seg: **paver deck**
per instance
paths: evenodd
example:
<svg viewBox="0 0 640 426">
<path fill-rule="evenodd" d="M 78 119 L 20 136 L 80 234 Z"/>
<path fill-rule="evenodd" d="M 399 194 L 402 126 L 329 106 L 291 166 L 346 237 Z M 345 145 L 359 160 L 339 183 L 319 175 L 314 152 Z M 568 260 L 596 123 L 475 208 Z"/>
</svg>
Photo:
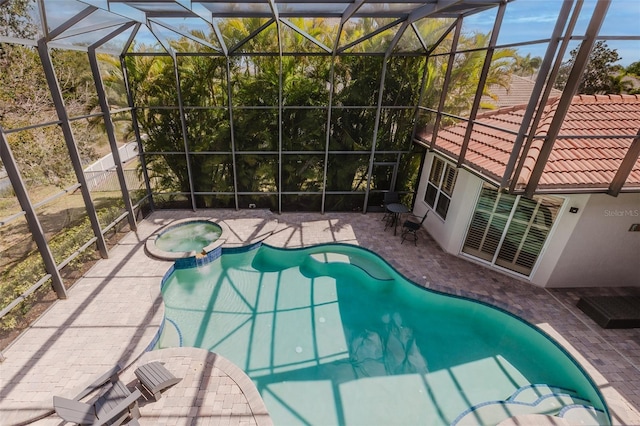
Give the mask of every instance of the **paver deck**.
<svg viewBox="0 0 640 426">
<path fill-rule="evenodd" d="M 51 414 L 52 395 L 71 396 L 98 375 L 117 363 L 128 366 L 122 376 L 126 383 L 134 382 L 133 369 L 142 362 L 161 359 L 178 376 L 192 370 L 199 373 L 167 390 L 160 401 L 142 406 L 140 424 L 269 424 L 270 420 L 245 375 L 229 362 L 201 350 L 185 348 L 145 352 L 159 329 L 164 313 L 159 283 L 172 263 L 150 258 L 143 249 L 146 238 L 173 221 L 192 216 L 205 217 L 224 222 L 230 231 L 225 244 L 235 246 L 259 239 L 277 247 L 299 247 L 328 242 L 341 242 L 360 245 L 378 253 L 407 278 L 427 287 L 488 302 L 514 313 L 535 324 L 555 338 L 584 366 L 601 390 L 611 411 L 614 424 L 640 425 L 640 329 L 602 329 L 576 307 L 579 297 L 587 295 L 640 294 L 640 289 L 544 289 L 443 252 L 424 230 L 419 231 L 418 245 L 400 243 L 402 238 L 385 229 L 379 213 L 292 213 L 277 215 L 264 210 L 200 210 L 196 212 L 164 210 L 156 212 L 139 223 L 138 230 L 129 234 L 71 288 L 68 299 L 58 301 L 27 331 L 2 353 L 6 359 L 0 365 L 0 425 L 12 425 L 30 422 L 40 425 L 60 425 L 62 420 Z M 228 393 L 230 402 L 216 405 Z"/>
</svg>

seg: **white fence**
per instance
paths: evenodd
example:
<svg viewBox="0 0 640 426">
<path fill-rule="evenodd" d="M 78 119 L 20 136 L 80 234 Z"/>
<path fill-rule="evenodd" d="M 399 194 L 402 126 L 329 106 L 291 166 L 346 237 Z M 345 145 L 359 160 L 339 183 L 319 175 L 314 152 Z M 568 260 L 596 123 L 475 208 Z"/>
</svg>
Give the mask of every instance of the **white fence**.
<svg viewBox="0 0 640 426">
<path fill-rule="evenodd" d="M 90 190 L 103 191 L 109 191 L 120 190 L 115 170 L 115 163 L 112 154 L 108 154 L 84 169 L 87 185 Z M 137 158 L 138 152 L 136 142 L 131 142 L 124 145 L 118 149 L 121 162 L 124 164 Z M 124 170 L 126 182 L 129 189 L 138 189 L 142 186 L 135 170 Z"/>
<path fill-rule="evenodd" d="M 105 191 L 116 191 L 120 189 L 115 170 L 115 163 L 112 154 L 108 154 L 84 169 L 85 177 L 87 181 L 87 185 L 90 190 Z M 120 157 L 123 164 L 136 159 L 138 154 L 137 143 L 131 141 L 118 149 Z M 137 171 L 132 169 L 125 169 L 124 171 L 127 187 L 131 190 L 142 188 L 142 182 L 139 177 Z M 4 168 L 0 168 L 0 193 L 10 190 L 11 184 L 6 172 Z"/>
</svg>

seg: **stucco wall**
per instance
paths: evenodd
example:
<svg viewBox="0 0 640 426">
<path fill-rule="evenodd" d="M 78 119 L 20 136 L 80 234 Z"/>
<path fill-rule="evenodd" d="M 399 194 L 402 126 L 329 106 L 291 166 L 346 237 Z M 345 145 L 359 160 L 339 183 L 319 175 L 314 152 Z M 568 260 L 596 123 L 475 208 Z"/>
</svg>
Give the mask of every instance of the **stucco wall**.
<svg viewBox="0 0 640 426">
<path fill-rule="evenodd" d="M 430 212 L 425 223 L 426 229 L 442 249 L 449 253 L 459 254 L 472 212 L 475 206 L 478 194 L 482 185 L 482 180 L 468 172 L 464 170 L 459 170 L 446 220 L 439 217 L 434 211 Z M 432 163 L 434 153 L 428 153 L 417 193 L 417 200 L 414 207 L 414 215 L 422 216 L 429 208 L 424 201 L 427 181 Z"/>
<path fill-rule="evenodd" d="M 617 198 L 602 194 L 574 194 L 570 195 L 560 195 L 565 201 L 550 235 L 531 275 L 527 279 L 533 284 L 543 287 L 613 286 L 640 286 L 640 232 L 628 232 L 631 225 L 640 222 L 640 194 L 620 194 Z M 459 255 L 482 183 L 481 179 L 464 170 L 459 170 L 446 222 L 431 211 L 425 223 L 426 229 L 442 249 L 451 254 Z M 424 201 L 427 181 L 434 153 L 428 153 L 419 183 L 414 211 L 417 216 L 423 215 L 429 208 Z M 570 213 L 570 207 L 578 207 L 578 213 Z"/>
<path fill-rule="evenodd" d="M 586 208 L 591 195 L 586 194 L 572 195 L 565 195 L 559 196 L 564 199 L 564 203 L 554 224 L 549 238 L 548 238 L 529 279 L 533 283 L 539 286 L 544 287 L 548 286 L 549 280 L 573 232 Z M 572 213 L 568 210 L 573 207 L 578 209 L 578 213 Z"/>
<path fill-rule="evenodd" d="M 590 196 L 577 217 L 574 229 L 561 251 L 551 247 L 545 256 L 557 255 L 557 261 L 546 282 L 546 287 L 611 286 L 640 286 L 640 232 L 628 232 L 631 225 L 640 222 L 640 194 L 620 194 L 617 198 L 602 194 L 595 194 Z M 565 217 L 575 216 L 565 211 Z M 554 232 L 554 242 L 557 237 Z"/>
</svg>

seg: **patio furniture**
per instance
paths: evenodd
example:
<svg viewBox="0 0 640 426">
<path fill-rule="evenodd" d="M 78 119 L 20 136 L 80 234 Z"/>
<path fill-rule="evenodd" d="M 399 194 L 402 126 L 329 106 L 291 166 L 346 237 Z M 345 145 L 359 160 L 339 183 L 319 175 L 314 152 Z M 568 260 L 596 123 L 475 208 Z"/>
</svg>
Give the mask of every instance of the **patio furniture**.
<svg viewBox="0 0 640 426">
<path fill-rule="evenodd" d="M 384 192 L 383 205 L 385 210 L 385 214 L 383 216 L 382 220 L 388 223 L 392 218 L 393 214 L 388 211 L 387 207 L 389 204 L 396 203 L 400 202 L 399 194 L 396 192 L 390 191 L 385 193 Z"/>
<path fill-rule="evenodd" d="M 394 231 L 394 235 L 396 235 L 397 225 L 400 219 L 400 215 L 404 213 L 408 213 L 409 209 L 401 203 L 391 203 L 386 206 L 387 211 L 391 214 L 391 218 L 387 222 L 385 226 L 385 230 L 393 225 Z"/>
<path fill-rule="evenodd" d="M 142 394 L 137 388 L 132 393 L 123 382 L 119 380 L 118 374 L 122 368 L 118 365 L 108 371 L 72 399 L 56 396 L 52 397 L 54 409 L 58 416 L 66 421 L 82 425 L 101 425 L 105 424 L 120 425 L 129 417 L 134 419 L 140 416 L 137 401 Z M 94 391 L 103 387 L 105 388 L 93 404 L 79 401 Z"/>
<path fill-rule="evenodd" d="M 162 391 L 182 380 L 181 378 L 177 378 L 165 368 L 163 364 L 157 361 L 156 361 L 137 367 L 134 373 L 142 385 L 153 397 L 156 401 L 161 398 L 161 391 Z"/>
<path fill-rule="evenodd" d="M 401 245 L 410 235 L 413 239 L 414 243 L 417 247 L 417 238 L 418 240 L 417 232 L 421 227 L 428 215 L 429 209 L 425 214 L 419 222 L 416 222 L 411 220 L 407 220 L 403 223 L 402 232 L 401 237 L 402 235 L 402 240 Z"/>
</svg>

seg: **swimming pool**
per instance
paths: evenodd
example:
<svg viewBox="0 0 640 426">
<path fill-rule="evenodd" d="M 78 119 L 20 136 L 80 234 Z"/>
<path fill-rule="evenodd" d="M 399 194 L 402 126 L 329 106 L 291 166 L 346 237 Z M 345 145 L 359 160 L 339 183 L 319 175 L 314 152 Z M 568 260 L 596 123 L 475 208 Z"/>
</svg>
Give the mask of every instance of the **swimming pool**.
<svg viewBox="0 0 640 426">
<path fill-rule="evenodd" d="M 164 279 L 165 323 L 157 347 L 194 346 L 220 353 L 244 370 L 254 381 L 275 424 L 372 425 L 397 425 L 494 424 L 514 415 L 530 413 L 555 413 L 568 418 L 588 418 L 596 424 L 609 423 L 603 399 L 587 375 L 568 354 L 539 330 L 513 315 L 481 303 L 426 290 L 404 278 L 373 252 L 351 245 L 329 244 L 288 251 L 261 244 L 251 249 L 225 249 L 215 261 L 199 267 L 174 268 Z"/>
</svg>

